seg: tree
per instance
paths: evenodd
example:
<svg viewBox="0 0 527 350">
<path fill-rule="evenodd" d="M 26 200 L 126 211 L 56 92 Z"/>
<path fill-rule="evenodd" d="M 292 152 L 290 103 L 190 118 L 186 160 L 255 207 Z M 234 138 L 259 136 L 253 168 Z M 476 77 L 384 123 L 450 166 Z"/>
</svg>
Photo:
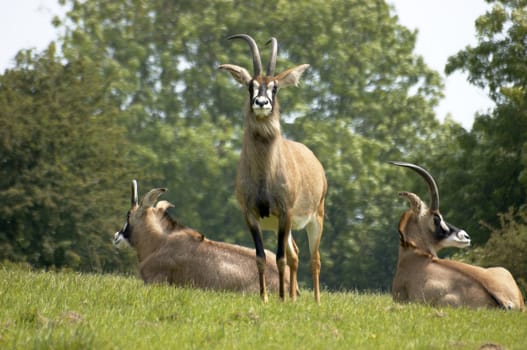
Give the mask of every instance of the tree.
<svg viewBox="0 0 527 350">
<path fill-rule="evenodd" d="M 498 213 L 505 212 L 512 206 L 517 208 L 525 204 L 527 184 L 527 62 L 525 58 L 525 40 L 527 33 L 525 22 L 527 15 L 527 1 L 504 1 L 488 1 L 495 5 L 491 10 L 477 19 L 476 24 L 478 43 L 477 47 L 468 47 L 450 58 L 445 69 L 447 74 L 460 70 L 466 71 L 470 82 L 489 91 L 489 95 L 496 103 L 496 108 L 491 112 L 476 116 L 472 131 L 461 138 L 461 152 L 455 160 L 452 169 L 463 169 L 464 174 L 462 182 L 457 183 L 457 196 L 462 195 L 457 205 L 452 199 L 454 217 L 467 223 L 468 228 L 477 243 L 485 243 L 491 232 L 479 226 L 481 221 L 496 227 L 499 222 Z"/>
<path fill-rule="evenodd" d="M 40 267 L 67 267 L 86 270 L 113 270 L 119 261 L 111 249 L 110 238 L 116 227 L 108 214 L 114 212 L 125 214 L 122 208 L 123 188 L 116 186 L 117 181 L 136 171 L 136 167 L 126 161 L 127 147 L 122 128 L 116 123 L 119 108 L 107 98 L 114 72 L 105 70 L 89 59 L 81 59 L 63 64 L 55 52 L 53 43 L 41 55 L 27 50 L 17 55 L 17 65 L 0 77 L 0 174 L 0 258 L 27 262 Z"/>
<path fill-rule="evenodd" d="M 163 0 L 85 1 L 70 0 L 71 9 L 63 20 L 56 23 L 63 28 L 62 51 L 66 62 L 83 62 L 111 75 L 98 76 L 107 86 L 102 93 L 105 101 L 116 108 L 115 121 L 124 127 L 129 145 L 124 160 L 146 169 L 138 180 L 143 193 L 152 187 L 169 187 L 166 198 L 175 203 L 177 216 L 184 222 L 212 238 L 248 245 L 252 243 L 234 198 L 234 181 L 242 134 L 242 109 L 248 94 L 217 68 L 220 63 L 233 63 L 251 67 L 247 46 L 225 40 L 231 34 L 249 32 L 261 46 L 264 60 L 268 57 L 263 44 L 272 36 L 278 37 L 279 49 L 277 71 L 302 63 L 311 63 L 300 88 L 285 90 L 280 94 L 284 134 L 309 146 L 325 166 L 329 184 L 326 209 L 327 217 L 321 248 L 323 257 L 321 281 L 331 288 L 389 289 L 397 252 L 397 219 L 405 206 L 397 200 L 396 191 L 418 186 L 419 182 L 386 164 L 387 160 L 425 161 L 425 165 L 435 162 L 426 158 L 437 146 L 430 139 L 445 141 L 451 128 L 441 129 L 432 109 L 442 95 L 439 76 L 413 54 L 416 34 L 399 25 L 389 6 L 383 1 L 356 0 L 350 1 L 254 1 L 247 3 L 228 1 L 167 1 Z M 301 247 L 301 261 L 307 261 L 306 241 L 304 234 L 294 234 Z M 112 182 L 111 186 L 128 189 L 129 174 Z M 301 278 L 309 281 L 309 270 L 301 264 Z M 274 249 L 274 239 L 267 236 L 267 247 Z"/>
<path fill-rule="evenodd" d="M 518 210 L 510 209 L 506 212 L 499 215 L 500 223 L 499 227 L 491 227 L 491 235 L 485 246 L 475 250 L 474 254 L 470 254 L 468 258 L 480 265 L 487 266 L 502 266 L 507 268 L 515 278 L 524 294 L 527 293 L 527 257 L 525 253 L 527 249 L 527 208 L 524 207 Z"/>
</svg>

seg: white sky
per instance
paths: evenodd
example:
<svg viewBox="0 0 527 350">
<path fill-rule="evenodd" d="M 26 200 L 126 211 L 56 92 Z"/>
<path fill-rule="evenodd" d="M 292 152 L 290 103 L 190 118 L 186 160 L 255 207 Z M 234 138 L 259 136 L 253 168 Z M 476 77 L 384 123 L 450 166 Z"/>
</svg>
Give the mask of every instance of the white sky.
<svg viewBox="0 0 527 350">
<path fill-rule="evenodd" d="M 448 58 L 466 46 L 476 44 L 474 24 L 475 19 L 484 13 L 488 7 L 484 0 L 386 0 L 395 6 L 400 22 L 411 30 L 419 29 L 415 52 L 424 57 L 426 63 L 443 76 L 445 84 L 445 97 L 436 109 L 437 117 L 442 120 L 448 113 L 466 128 L 470 130 L 475 112 L 483 112 L 492 107 L 492 102 L 483 91 L 469 84 L 464 73 L 457 73 L 445 78 L 443 71 Z M 0 72 L 13 65 L 14 56 L 21 49 L 34 48 L 41 50 L 47 47 L 50 41 L 55 40 L 59 34 L 51 24 L 53 15 L 65 13 L 63 8 L 58 4 L 58 0 L 0 0 L 0 31 L 2 35 L 0 47 Z"/>
<path fill-rule="evenodd" d="M 49 43 L 57 38 L 57 33 L 55 29 L 51 24 L 53 15 L 63 13 L 62 7 L 58 4 L 58 0 L 0 0 L 0 33 L 1 38 L 0 45 L 0 72 L 14 65 L 14 57 L 19 50 L 24 49 L 35 48 L 39 50 L 45 49 Z"/>
<path fill-rule="evenodd" d="M 423 57 L 428 66 L 439 72 L 442 76 L 445 84 L 445 97 L 435 110 L 437 117 L 441 120 L 450 113 L 453 119 L 459 122 L 467 129 L 472 128 L 475 112 L 485 112 L 495 104 L 490 100 L 484 91 L 468 83 L 466 74 L 461 72 L 454 73 L 447 77 L 443 73 L 448 58 L 469 45 L 474 47 L 477 43 L 474 23 L 477 18 L 485 13 L 489 8 L 488 4 L 483 0 L 387 0 L 390 4 L 394 5 L 401 24 L 407 27 L 411 30 L 418 29 L 418 34 L 415 52 Z"/>
</svg>

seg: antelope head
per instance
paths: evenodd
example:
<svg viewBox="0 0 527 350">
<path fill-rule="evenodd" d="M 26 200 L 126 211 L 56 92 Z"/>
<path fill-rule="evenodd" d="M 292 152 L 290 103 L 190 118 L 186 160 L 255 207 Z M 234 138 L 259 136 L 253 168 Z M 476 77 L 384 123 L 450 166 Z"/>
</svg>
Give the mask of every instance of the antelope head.
<svg viewBox="0 0 527 350">
<path fill-rule="evenodd" d="M 228 64 L 222 64 L 218 68 L 229 71 L 236 81 L 243 85 L 247 86 L 249 91 L 249 105 L 252 112 L 258 120 L 264 120 L 272 114 L 278 107 L 276 98 L 279 88 L 297 85 L 303 72 L 309 67 L 309 64 L 303 64 L 286 70 L 275 76 L 275 72 L 277 51 L 277 41 L 274 37 L 269 40 L 267 44 L 271 43 L 271 53 L 269 62 L 267 67 L 266 76 L 262 75 L 262 64 L 259 50 L 253 38 L 246 34 L 238 34 L 228 37 L 229 40 L 236 39 L 244 39 L 249 45 L 253 60 L 253 68 L 254 72 L 252 76 L 245 68 L 236 65 Z"/>
<path fill-rule="evenodd" d="M 400 236 L 400 241 L 401 247 L 411 247 L 416 248 L 426 253 L 436 256 L 438 251 L 446 247 L 454 247 L 463 248 L 470 245 L 470 237 L 465 231 L 450 224 L 444 220 L 439 210 L 439 196 L 437 184 L 429 172 L 421 167 L 410 163 L 400 162 L 390 162 L 391 164 L 412 169 L 416 172 L 424 179 L 428 186 L 430 195 L 430 204 L 428 207 L 416 194 L 409 192 L 400 192 L 399 195 L 407 199 L 411 208 L 403 214 L 398 227 Z"/>
<path fill-rule="evenodd" d="M 144 218 L 147 210 L 149 209 L 155 215 L 160 216 L 169 207 L 173 207 L 173 205 L 166 201 L 160 201 L 154 209 L 154 205 L 159 196 L 167 190 L 165 188 L 161 188 L 150 190 L 142 199 L 140 203 L 138 199 L 138 194 L 137 181 L 132 179 L 131 198 L 131 207 L 126 216 L 126 220 L 121 230 L 115 233 L 113 239 L 114 246 L 120 246 L 126 243 L 132 245 L 133 240 L 132 236 L 135 227 L 144 225 Z"/>
</svg>

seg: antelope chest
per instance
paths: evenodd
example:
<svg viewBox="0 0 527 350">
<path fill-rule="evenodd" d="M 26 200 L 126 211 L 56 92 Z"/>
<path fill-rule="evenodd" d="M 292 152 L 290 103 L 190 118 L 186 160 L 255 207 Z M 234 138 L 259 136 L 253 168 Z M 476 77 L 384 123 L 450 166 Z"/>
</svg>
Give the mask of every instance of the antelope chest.
<svg viewBox="0 0 527 350">
<path fill-rule="evenodd" d="M 274 176 L 271 180 L 264 177 L 248 177 L 240 176 L 238 180 L 237 189 L 237 194 L 238 200 L 242 206 L 252 209 L 259 218 L 266 218 L 272 215 L 277 215 L 286 210 L 292 205 L 290 197 L 290 190 L 286 178 L 282 176 Z"/>
</svg>

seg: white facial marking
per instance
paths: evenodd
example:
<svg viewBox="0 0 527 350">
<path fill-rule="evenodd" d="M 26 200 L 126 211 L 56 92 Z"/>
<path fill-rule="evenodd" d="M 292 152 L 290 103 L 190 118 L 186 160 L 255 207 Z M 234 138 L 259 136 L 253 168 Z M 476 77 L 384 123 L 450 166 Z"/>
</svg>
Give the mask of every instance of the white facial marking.
<svg viewBox="0 0 527 350">
<path fill-rule="evenodd" d="M 113 245 L 118 248 L 121 248 L 125 246 L 129 246 L 129 244 L 128 242 L 120 232 L 119 231 L 115 233 L 113 237 Z"/>
<path fill-rule="evenodd" d="M 260 85 L 257 81 L 253 81 L 253 86 L 252 107 L 251 105 L 253 111 L 257 117 L 266 117 L 270 115 L 272 111 L 272 93 L 274 85 L 274 82 L 269 83 L 265 92 L 265 95 L 260 95 Z"/>
<path fill-rule="evenodd" d="M 116 231 L 113 237 L 113 243 L 116 247 L 124 238 L 120 232 L 118 231 L 117 233 Z"/>
<path fill-rule="evenodd" d="M 449 231 L 449 228 L 441 216 L 441 219 L 440 224 L 442 229 L 446 231 Z"/>
<path fill-rule="evenodd" d="M 267 89 L 266 93 L 270 101 L 272 101 L 273 95 L 273 91 L 275 87 L 275 82 L 273 81 L 267 85 Z"/>
<path fill-rule="evenodd" d="M 464 248 L 470 246 L 471 241 L 469 236 L 464 230 L 460 230 L 459 232 L 453 233 L 441 242 L 444 247 L 451 247 Z"/>
<path fill-rule="evenodd" d="M 471 240 L 470 237 L 466 231 L 462 230 L 459 230 L 456 235 L 458 240 L 461 242 L 467 242 L 467 245 L 470 245 Z"/>
</svg>

